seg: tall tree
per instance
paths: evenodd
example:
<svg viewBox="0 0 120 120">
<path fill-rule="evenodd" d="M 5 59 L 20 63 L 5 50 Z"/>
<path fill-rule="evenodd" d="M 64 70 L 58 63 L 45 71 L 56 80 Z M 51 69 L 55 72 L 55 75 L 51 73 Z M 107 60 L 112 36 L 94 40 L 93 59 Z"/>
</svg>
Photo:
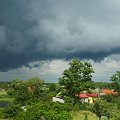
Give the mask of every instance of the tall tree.
<svg viewBox="0 0 120 120">
<path fill-rule="evenodd" d="M 94 71 L 91 64 L 87 62 L 81 62 L 81 61 L 77 59 L 73 59 L 69 64 L 70 65 L 69 69 L 65 70 L 64 71 L 62 75 L 63 76 L 59 78 L 59 84 L 64 87 L 65 90 L 65 94 L 68 96 L 75 98 L 77 94 L 78 94 L 82 91 L 88 89 L 90 85 L 90 82 L 92 82 L 92 73 L 94 73 Z"/>
<path fill-rule="evenodd" d="M 112 82 L 112 86 L 116 92 L 117 91 L 120 95 L 120 71 L 116 71 L 116 73 L 112 75 L 110 79 Z"/>
</svg>

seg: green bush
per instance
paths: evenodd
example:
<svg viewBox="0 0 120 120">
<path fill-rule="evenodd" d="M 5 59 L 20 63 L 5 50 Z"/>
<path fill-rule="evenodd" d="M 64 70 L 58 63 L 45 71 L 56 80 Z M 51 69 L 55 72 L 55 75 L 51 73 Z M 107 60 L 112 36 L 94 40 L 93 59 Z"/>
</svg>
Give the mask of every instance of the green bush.
<svg viewBox="0 0 120 120">
<path fill-rule="evenodd" d="M 7 107 L 4 111 L 4 117 L 6 118 L 11 117 L 15 117 L 21 110 L 22 112 L 21 106 L 17 104 L 18 105 L 12 104 L 11 105 Z"/>
<path fill-rule="evenodd" d="M 73 103 L 74 99 L 73 101 L 73 98 L 67 96 L 64 98 L 66 104 L 67 103 Z"/>
<path fill-rule="evenodd" d="M 0 108 L 0 118 L 2 118 L 4 113 L 4 108 Z"/>
<path fill-rule="evenodd" d="M 114 115 L 111 120 L 120 120 L 120 112 L 116 112 L 115 114 L 114 112 Z"/>
<path fill-rule="evenodd" d="M 113 102 L 114 98 L 112 95 L 105 95 L 101 97 L 103 98 L 102 99 L 108 102 Z"/>
<path fill-rule="evenodd" d="M 37 120 L 41 119 L 39 120 L 45 120 L 43 119 L 48 120 L 71 120 L 72 118 L 70 113 L 70 109 L 69 105 L 57 103 L 45 103 L 47 104 L 40 102 L 42 103 L 35 103 L 27 106 L 27 108 L 26 112 L 24 111 L 19 112 L 15 118 L 15 120 Z"/>
</svg>

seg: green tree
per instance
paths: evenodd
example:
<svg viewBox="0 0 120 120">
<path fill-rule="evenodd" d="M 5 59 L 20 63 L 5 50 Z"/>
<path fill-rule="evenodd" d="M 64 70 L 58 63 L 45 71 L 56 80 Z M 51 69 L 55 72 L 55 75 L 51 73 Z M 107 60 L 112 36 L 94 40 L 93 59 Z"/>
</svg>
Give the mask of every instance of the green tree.
<svg viewBox="0 0 120 120">
<path fill-rule="evenodd" d="M 59 84 L 64 87 L 65 91 L 65 93 L 68 97 L 69 96 L 73 98 L 76 98 L 76 95 L 80 93 L 81 91 L 86 90 L 90 87 L 90 83 L 92 82 L 91 77 L 92 79 L 92 73 L 94 73 L 94 71 L 91 64 L 87 62 L 81 62 L 81 61 L 77 59 L 73 59 L 69 64 L 70 65 L 69 69 L 65 70 L 64 71 L 62 75 L 63 76 L 59 78 Z"/>
<path fill-rule="evenodd" d="M 38 97 L 42 96 L 42 86 L 44 82 L 44 81 L 36 77 L 33 77 L 33 78 L 26 80 L 22 80 L 16 79 L 12 81 L 10 85 L 8 90 L 8 94 L 14 96 L 17 101 L 25 101 L 29 99 L 34 97 Z"/>
<path fill-rule="evenodd" d="M 37 97 L 42 96 L 43 91 L 42 88 L 42 87 L 44 83 L 44 81 L 37 77 L 33 77 L 33 78 L 28 79 L 25 84 L 26 84 L 27 88 L 29 93 L 33 95 L 32 97 L 35 97 L 33 96 Z"/>
<path fill-rule="evenodd" d="M 110 79 L 112 82 L 112 86 L 116 92 L 117 91 L 120 95 L 120 71 L 116 71 L 116 73 L 112 75 Z"/>
<path fill-rule="evenodd" d="M 103 89 L 111 89 L 111 83 L 105 82 L 93 82 L 93 84 L 91 86 L 92 89 L 98 88 Z"/>
<path fill-rule="evenodd" d="M 92 112 L 96 114 L 97 117 L 99 117 L 99 120 L 101 120 L 101 116 L 105 115 L 106 113 L 107 115 L 106 111 L 107 113 L 105 106 L 105 102 L 101 101 L 99 101 L 94 104 Z"/>
<path fill-rule="evenodd" d="M 56 91 L 57 87 L 58 86 L 54 83 L 50 83 L 48 87 L 49 87 L 49 91 L 54 92 Z"/>
<path fill-rule="evenodd" d="M 101 116 L 105 116 L 109 119 L 108 120 L 110 120 L 110 118 L 112 118 L 116 115 L 114 114 L 118 112 L 117 108 L 117 104 L 113 103 L 106 102 L 105 100 L 101 100 L 99 101 L 98 101 L 94 104 L 92 108 L 92 112 L 96 114 L 97 117 L 99 117 L 99 120 L 101 120 Z"/>
</svg>

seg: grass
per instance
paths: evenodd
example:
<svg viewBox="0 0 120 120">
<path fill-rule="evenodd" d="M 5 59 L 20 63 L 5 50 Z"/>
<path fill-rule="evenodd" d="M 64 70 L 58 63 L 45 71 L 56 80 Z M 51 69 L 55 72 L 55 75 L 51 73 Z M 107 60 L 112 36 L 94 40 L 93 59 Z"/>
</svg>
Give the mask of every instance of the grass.
<svg viewBox="0 0 120 120">
<path fill-rule="evenodd" d="M 74 120 L 85 120 L 85 113 L 89 114 L 88 115 L 88 120 L 100 120 L 95 116 L 97 115 L 90 113 L 92 112 L 86 111 L 78 111 L 80 112 L 76 112 L 72 113 L 73 119 Z M 103 120 L 107 120 L 104 118 L 100 119 Z"/>
<path fill-rule="evenodd" d="M 14 100 L 14 98 L 8 97 L 7 96 L 3 98 L 0 98 L 0 102 L 3 101 L 9 102 L 13 102 Z"/>
<path fill-rule="evenodd" d="M 98 118 L 96 117 L 97 116 L 88 111 L 78 111 L 80 112 L 76 112 L 72 113 L 73 119 L 74 120 L 84 120 L 85 118 L 85 113 L 89 114 L 88 115 L 88 120 L 98 120 Z"/>
<path fill-rule="evenodd" d="M 7 95 L 7 92 L 5 90 L 1 90 L 0 92 L 0 96 Z"/>
<path fill-rule="evenodd" d="M 7 95 L 7 92 L 5 90 L 1 90 L 0 93 L 0 101 L 4 101 L 11 102 L 15 99 Z"/>
</svg>

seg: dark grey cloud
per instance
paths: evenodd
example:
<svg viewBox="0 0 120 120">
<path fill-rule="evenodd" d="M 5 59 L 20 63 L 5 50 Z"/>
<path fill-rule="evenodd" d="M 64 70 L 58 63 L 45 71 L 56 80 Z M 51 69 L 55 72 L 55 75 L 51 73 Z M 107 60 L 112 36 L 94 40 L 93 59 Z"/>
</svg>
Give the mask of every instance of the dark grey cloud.
<svg viewBox="0 0 120 120">
<path fill-rule="evenodd" d="M 120 33 L 119 35 L 120 27 L 120 13 L 119 15 L 120 10 L 119 6 L 120 2 L 117 0 L 113 2 L 112 0 L 90 0 L 92 1 L 86 0 L 63 0 L 59 1 L 53 0 L 19 0 L 21 1 L 13 0 L 0 0 L 0 70 L 5 71 L 12 68 L 16 68 L 21 66 L 26 65 L 30 62 L 39 60 L 58 59 L 58 58 L 63 59 L 70 59 L 74 57 L 77 57 L 85 59 L 101 60 L 101 59 L 112 54 L 120 53 Z"/>
</svg>

